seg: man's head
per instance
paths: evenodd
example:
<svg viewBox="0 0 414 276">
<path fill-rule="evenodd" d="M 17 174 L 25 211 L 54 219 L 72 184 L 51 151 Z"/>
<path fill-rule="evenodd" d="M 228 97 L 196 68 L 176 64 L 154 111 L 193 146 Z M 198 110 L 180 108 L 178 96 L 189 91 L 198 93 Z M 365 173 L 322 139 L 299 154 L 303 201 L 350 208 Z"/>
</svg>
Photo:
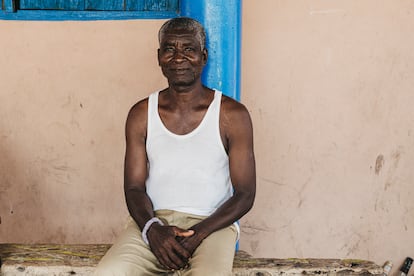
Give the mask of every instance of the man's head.
<svg viewBox="0 0 414 276">
<path fill-rule="evenodd" d="M 191 18 L 185 17 L 177 17 L 179 18 L 174 18 L 168 21 L 163 24 L 159 31 L 158 36 L 159 43 L 161 43 L 164 35 L 169 32 L 177 30 L 184 30 L 187 32 L 193 32 L 196 38 L 199 42 L 202 50 L 204 50 L 206 46 L 206 35 L 204 27 L 197 21 Z"/>
<path fill-rule="evenodd" d="M 182 89 L 186 90 L 188 87 L 192 87 L 201 83 L 201 76 L 203 69 L 207 62 L 208 52 L 205 46 L 205 31 L 201 24 L 194 19 L 182 17 L 169 20 L 161 27 L 159 34 L 159 41 L 160 47 L 158 50 L 158 61 L 164 75 L 168 80 L 170 86 L 173 86 L 177 89 Z"/>
</svg>

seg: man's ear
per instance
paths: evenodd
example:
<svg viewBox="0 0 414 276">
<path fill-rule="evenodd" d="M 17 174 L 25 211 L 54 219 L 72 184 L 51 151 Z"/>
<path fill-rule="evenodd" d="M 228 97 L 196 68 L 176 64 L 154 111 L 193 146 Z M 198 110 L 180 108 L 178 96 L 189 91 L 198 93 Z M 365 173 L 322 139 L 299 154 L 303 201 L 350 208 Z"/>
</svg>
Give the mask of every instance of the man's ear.
<svg viewBox="0 0 414 276">
<path fill-rule="evenodd" d="M 208 51 L 205 47 L 203 50 L 203 57 L 204 65 L 206 65 L 208 60 Z"/>
<path fill-rule="evenodd" d="M 158 47 L 157 53 L 158 65 L 160 65 L 160 50 Z"/>
</svg>

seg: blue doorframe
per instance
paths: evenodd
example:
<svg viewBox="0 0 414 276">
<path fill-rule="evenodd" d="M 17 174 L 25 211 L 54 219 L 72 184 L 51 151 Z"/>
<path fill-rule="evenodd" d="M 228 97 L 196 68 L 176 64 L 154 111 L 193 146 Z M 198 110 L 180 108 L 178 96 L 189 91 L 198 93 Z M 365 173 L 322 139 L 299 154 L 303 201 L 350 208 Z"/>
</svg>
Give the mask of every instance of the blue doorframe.
<svg viewBox="0 0 414 276">
<path fill-rule="evenodd" d="M 220 90 L 225 94 L 237 100 L 240 100 L 241 72 L 241 36 L 242 0 L 180 0 L 180 15 L 193 18 L 199 21 L 205 27 L 207 35 L 207 45 L 209 52 L 209 58 L 208 63 L 203 73 L 202 79 L 205 85 Z"/>
</svg>

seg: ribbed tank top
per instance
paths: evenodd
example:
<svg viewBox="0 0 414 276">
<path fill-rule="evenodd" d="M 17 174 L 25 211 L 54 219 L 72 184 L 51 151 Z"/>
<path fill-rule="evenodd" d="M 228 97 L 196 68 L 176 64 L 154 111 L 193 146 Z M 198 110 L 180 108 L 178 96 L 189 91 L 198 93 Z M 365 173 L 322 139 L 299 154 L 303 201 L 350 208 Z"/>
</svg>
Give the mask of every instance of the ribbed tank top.
<svg viewBox="0 0 414 276">
<path fill-rule="evenodd" d="M 161 120 L 158 110 L 158 101 L 159 91 L 149 95 L 146 149 L 149 162 L 149 176 L 146 181 L 147 192 L 153 204 L 154 210 L 168 209 L 197 215 L 206 216 L 211 214 L 228 199 L 232 196 L 233 191 L 229 173 L 228 158 L 220 136 L 219 120 L 222 92 L 215 91 L 214 98 L 207 110 L 200 124 L 190 133 L 183 135 L 178 135 L 168 130 Z"/>
</svg>

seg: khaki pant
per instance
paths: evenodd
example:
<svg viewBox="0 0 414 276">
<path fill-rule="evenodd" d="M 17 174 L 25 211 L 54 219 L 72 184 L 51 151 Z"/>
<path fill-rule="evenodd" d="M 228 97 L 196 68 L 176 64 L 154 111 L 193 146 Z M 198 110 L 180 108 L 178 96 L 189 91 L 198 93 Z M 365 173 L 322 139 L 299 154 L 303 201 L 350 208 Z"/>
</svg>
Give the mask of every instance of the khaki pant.
<svg viewBox="0 0 414 276">
<path fill-rule="evenodd" d="M 231 275 L 237 235 L 237 231 L 234 225 L 228 227 L 215 232 L 206 238 L 195 251 L 190 261 L 190 268 L 177 271 L 171 272 L 162 267 L 147 245 L 142 240 L 140 230 L 132 218 L 124 231 L 99 263 L 94 275 L 101 276 L 132 276 L 155 275 L 212 276 Z M 181 228 L 186 229 L 201 221 L 205 217 L 167 210 L 160 210 L 155 213 L 165 224 L 177 226 Z"/>
</svg>

